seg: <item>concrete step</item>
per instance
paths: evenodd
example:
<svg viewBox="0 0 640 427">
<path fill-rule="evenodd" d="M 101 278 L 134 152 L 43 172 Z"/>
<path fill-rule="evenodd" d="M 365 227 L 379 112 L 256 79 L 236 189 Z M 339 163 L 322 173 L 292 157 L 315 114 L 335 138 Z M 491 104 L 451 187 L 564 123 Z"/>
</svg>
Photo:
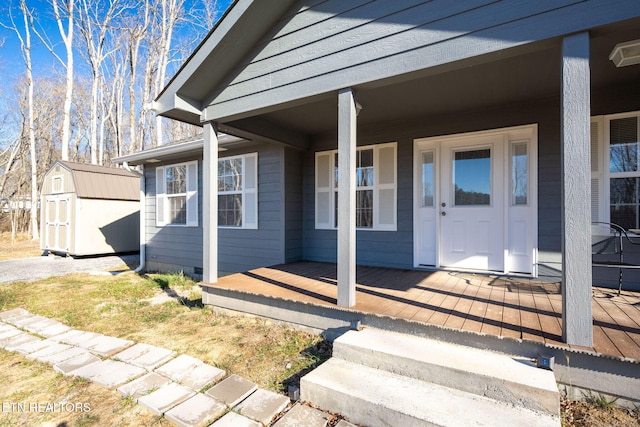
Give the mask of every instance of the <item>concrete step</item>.
<svg viewBox="0 0 640 427">
<path fill-rule="evenodd" d="M 559 417 L 500 402 L 471 393 L 457 390 L 339 359 L 334 357 L 301 379 L 301 399 L 310 402 L 323 409 L 346 416 L 351 422 L 371 427 L 384 426 L 401 426 L 405 427 L 426 426 L 560 426 Z"/>
<path fill-rule="evenodd" d="M 559 416 L 560 411 L 558 390 L 553 372 L 537 368 L 531 360 L 519 359 L 496 353 L 430 339 L 368 328 L 358 331 L 349 331 L 334 341 L 333 357 L 393 373 L 490 398 L 507 404 L 547 413 L 553 416 Z"/>
</svg>

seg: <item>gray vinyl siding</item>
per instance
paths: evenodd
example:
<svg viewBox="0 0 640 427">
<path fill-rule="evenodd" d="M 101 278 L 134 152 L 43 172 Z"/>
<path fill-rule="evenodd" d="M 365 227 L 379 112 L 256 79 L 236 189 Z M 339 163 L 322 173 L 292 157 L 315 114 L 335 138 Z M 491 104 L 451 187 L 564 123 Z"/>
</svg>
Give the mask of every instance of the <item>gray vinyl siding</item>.
<svg viewBox="0 0 640 427">
<path fill-rule="evenodd" d="M 490 109 L 423 118 L 383 127 L 358 129 L 358 145 L 368 145 L 396 141 L 398 145 L 398 176 L 397 231 L 357 231 L 356 262 L 362 265 L 375 265 L 393 268 L 413 268 L 414 259 L 413 200 L 413 139 L 420 138 L 538 123 L 538 150 L 539 154 L 538 201 L 539 229 L 538 244 L 541 249 L 540 263 L 550 263 L 553 270 L 559 269 L 559 265 L 554 264 L 560 253 L 560 229 L 561 195 L 559 186 L 560 170 L 559 99 L 546 99 Z M 306 260 L 336 262 L 336 230 L 315 230 L 314 186 L 315 152 L 336 149 L 336 141 L 329 136 L 316 141 L 312 150 L 305 157 L 304 180 L 305 200 L 304 204 L 305 214 L 304 256 Z"/>
<path fill-rule="evenodd" d="M 222 151 L 219 156 L 220 158 L 258 152 L 258 229 L 218 228 L 218 270 L 224 272 L 239 272 L 285 262 L 284 203 L 285 194 L 282 190 L 284 174 L 284 148 L 273 144 L 252 144 L 239 149 Z M 184 271 L 192 275 L 195 268 L 201 269 L 203 264 L 203 236 L 202 199 L 203 189 L 202 158 L 198 162 L 198 227 L 170 226 L 156 227 L 156 167 L 145 168 L 146 186 L 146 215 L 147 259 L 149 269 L 167 271 Z M 288 228 L 292 244 L 299 246 L 289 254 L 291 259 L 300 259 L 301 226 L 293 221 Z M 293 204 L 290 214 L 295 217 L 296 206 Z M 194 159 L 185 159 L 165 164 L 174 164 Z M 294 189 L 296 184 L 291 183 L 287 188 Z M 295 179 L 295 166 L 290 175 Z M 162 163 L 156 166 L 166 165 Z"/>
<path fill-rule="evenodd" d="M 221 118 L 290 101 L 432 68 L 432 72 L 442 65 L 576 32 L 640 15 L 640 3 L 629 1 L 596 0 L 582 1 L 571 0 L 511 1 L 472 0 L 464 2 L 411 0 L 376 2 L 361 0 L 331 0 L 310 4 L 301 0 L 272 32 L 267 33 L 246 61 L 238 64 L 237 73 L 212 100 L 207 111 L 207 117 Z"/>
<path fill-rule="evenodd" d="M 195 269 L 201 270 L 203 263 L 202 196 L 203 192 L 202 179 L 202 157 L 198 161 L 198 227 L 174 226 L 169 225 L 160 227 L 156 227 L 156 166 L 169 165 L 196 160 L 192 157 L 145 167 L 145 182 L 146 190 L 145 207 L 146 253 L 147 269 L 151 271 L 162 271 L 177 272 L 181 271 L 189 275 L 197 274 Z"/>
<path fill-rule="evenodd" d="M 303 256 L 303 179 L 302 175 L 303 155 L 301 151 L 292 149 L 284 149 L 285 159 L 284 183 L 285 199 L 285 262 L 287 263 L 301 260 Z"/>
<path fill-rule="evenodd" d="M 261 267 L 284 263 L 285 259 L 284 250 L 284 200 L 285 196 L 283 192 L 284 162 L 284 148 L 273 144 L 258 144 L 251 146 L 247 146 L 240 149 L 221 152 L 220 159 L 229 156 L 258 152 L 258 229 L 245 229 L 219 228 L 218 233 L 219 246 L 218 253 L 219 270 L 227 272 L 239 272 Z"/>
</svg>

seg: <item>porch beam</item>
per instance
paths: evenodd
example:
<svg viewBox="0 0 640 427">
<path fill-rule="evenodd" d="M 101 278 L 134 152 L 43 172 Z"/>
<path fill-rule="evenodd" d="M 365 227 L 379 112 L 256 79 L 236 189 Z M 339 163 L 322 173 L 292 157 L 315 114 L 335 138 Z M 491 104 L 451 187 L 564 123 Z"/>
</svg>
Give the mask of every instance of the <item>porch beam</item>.
<svg viewBox="0 0 640 427">
<path fill-rule="evenodd" d="M 564 38 L 562 44 L 562 77 L 561 124 L 562 140 L 561 144 L 563 185 L 562 190 L 562 260 L 563 340 L 568 344 L 589 347 L 593 347 L 591 240 L 591 207 L 590 126 L 590 83 L 589 32 L 582 32 Z"/>
<path fill-rule="evenodd" d="M 219 144 L 217 130 L 215 126 L 212 122 L 205 122 L 203 126 L 203 192 L 202 196 L 203 204 L 202 208 L 203 222 L 203 283 L 213 283 L 217 282 L 218 276 L 218 193 L 217 182 L 218 160 L 218 146 Z"/>
<path fill-rule="evenodd" d="M 350 307 L 355 305 L 355 282 L 356 222 L 355 204 L 356 196 L 356 127 L 357 123 L 355 98 L 352 89 L 342 89 L 338 95 L 338 229 L 337 268 L 338 290 L 337 302 L 339 306 Z"/>
</svg>

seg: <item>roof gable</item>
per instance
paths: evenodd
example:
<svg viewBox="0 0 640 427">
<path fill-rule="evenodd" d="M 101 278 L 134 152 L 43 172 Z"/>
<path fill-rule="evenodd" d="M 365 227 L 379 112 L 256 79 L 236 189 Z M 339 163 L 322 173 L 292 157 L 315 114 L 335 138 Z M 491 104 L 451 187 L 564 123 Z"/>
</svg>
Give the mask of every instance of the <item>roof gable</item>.
<svg viewBox="0 0 640 427">
<path fill-rule="evenodd" d="M 139 183 L 140 177 L 135 173 L 122 169 L 104 166 L 64 161 L 58 161 L 50 170 L 54 170 L 57 163 L 71 172 L 77 197 L 95 199 L 126 200 L 135 201 L 139 201 Z"/>
</svg>

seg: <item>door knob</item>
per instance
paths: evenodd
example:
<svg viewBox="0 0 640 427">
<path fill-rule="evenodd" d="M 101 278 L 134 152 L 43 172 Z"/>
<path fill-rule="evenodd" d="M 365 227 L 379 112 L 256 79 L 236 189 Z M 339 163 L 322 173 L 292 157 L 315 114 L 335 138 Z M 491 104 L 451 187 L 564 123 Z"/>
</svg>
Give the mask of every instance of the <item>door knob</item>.
<svg viewBox="0 0 640 427">
<path fill-rule="evenodd" d="M 444 202 L 442 202 L 441 205 L 442 207 L 446 207 L 446 203 Z"/>
<path fill-rule="evenodd" d="M 442 211 L 441 214 L 441 216 L 446 216 L 446 212 Z"/>
</svg>

